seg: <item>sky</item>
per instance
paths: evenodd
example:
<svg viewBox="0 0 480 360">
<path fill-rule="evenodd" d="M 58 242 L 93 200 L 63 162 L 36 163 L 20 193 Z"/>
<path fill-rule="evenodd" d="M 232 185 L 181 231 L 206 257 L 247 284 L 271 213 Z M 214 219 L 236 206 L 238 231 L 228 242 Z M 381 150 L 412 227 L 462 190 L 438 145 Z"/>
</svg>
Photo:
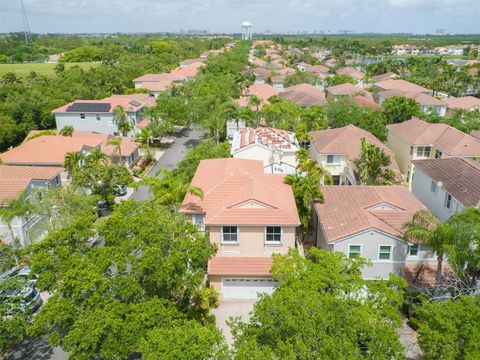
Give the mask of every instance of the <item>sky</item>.
<svg viewBox="0 0 480 360">
<path fill-rule="evenodd" d="M 302 31 L 352 30 L 358 33 L 367 32 L 390 33 L 406 32 L 423 34 L 434 33 L 439 28 L 444 28 L 450 33 L 480 33 L 480 0 L 23 0 L 32 32 L 36 33 L 59 32 L 63 33 L 96 32 L 171 32 L 190 29 L 203 29 L 212 32 L 240 32 L 241 22 L 249 20 L 253 25 L 253 32 L 262 32 L 269 30 L 273 32 Z M 23 27 L 19 0 L 0 0 L 0 32 L 21 31 Z"/>
</svg>

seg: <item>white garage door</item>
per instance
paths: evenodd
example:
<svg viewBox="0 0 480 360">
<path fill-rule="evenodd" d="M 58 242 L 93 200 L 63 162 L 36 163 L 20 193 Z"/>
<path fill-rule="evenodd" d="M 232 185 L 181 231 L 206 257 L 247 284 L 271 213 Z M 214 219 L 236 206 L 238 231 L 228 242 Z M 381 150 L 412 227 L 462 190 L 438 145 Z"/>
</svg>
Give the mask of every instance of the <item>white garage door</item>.
<svg viewBox="0 0 480 360">
<path fill-rule="evenodd" d="M 222 278 L 222 290 L 224 299 L 254 299 L 258 298 L 258 292 L 263 293 L 272 294 L 274 290 L 278 283 L 274 281 L 270 278 Z"/>
</svg>

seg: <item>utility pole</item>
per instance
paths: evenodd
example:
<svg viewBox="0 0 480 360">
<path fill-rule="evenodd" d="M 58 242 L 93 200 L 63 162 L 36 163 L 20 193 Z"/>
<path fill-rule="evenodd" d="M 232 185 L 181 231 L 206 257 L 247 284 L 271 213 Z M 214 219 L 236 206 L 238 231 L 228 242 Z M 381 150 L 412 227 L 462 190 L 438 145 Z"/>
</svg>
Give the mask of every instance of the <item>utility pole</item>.
<svg viewBox="0 0 480 360">
<path fill-rule="evenodd" d="M 23 0 L 20 0 L 20 3 L 23 26 L 23 30 L 26 44 L 27 44 L 32 41 L 30 26 L 28 20 L 27 15 L 24 4 Z"/>
</svg>

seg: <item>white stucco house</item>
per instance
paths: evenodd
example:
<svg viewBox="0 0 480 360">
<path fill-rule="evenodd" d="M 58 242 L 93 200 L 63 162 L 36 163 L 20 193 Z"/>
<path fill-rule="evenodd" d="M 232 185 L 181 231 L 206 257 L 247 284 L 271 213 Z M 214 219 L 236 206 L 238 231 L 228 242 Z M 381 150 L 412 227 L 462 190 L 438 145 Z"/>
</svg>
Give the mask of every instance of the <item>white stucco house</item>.
<svg viewBox="0 0 480 360">
<path fill-rule="evenodd" d="M 445 221 L 454 214 L 468 207 L 473 207 L 480 208 L 480 163 L 470 159 L 454 158 L 445 158 L 443 159 L 438 159 L 418 160 L 412 161 L 414 168 L 414 173 L 412 183 L 412 193 L 441 221 Z"/>
<path fill-rule="evenodd" d="M 58 187 L 62 185 L 61 176 L 63 169 L 60 167 L 13 166 L 3 165 L 0 168 L 0 207 L 8 207 L 10 202 L 22 196 L 28 197 L 34 189 Z M 15 217 L 9 221 L 0 217 L 0 240 L 16 247 L 24 247 L 41 238 L 44 234 L 43 219 L 37 215 L 30 215 L 27 213 Z"/>
<path fill-rule="evenodd" d="M 233 135 L 231 150 L 232 158 L 256 160 L 262 160 L 265 173 L 282 174 L 294 174 L 297 166 L 296 153 L 299 149 L 299 145 L 293 133 L 283 130 L 262 126 L 255 128 L 242 128 Z"/>
<path fill-rule="evenodd" d="M 424 205 L 406 188 L 402 186 L 323 186 L 321 190 L 325 198 L 324 203 L 315 202 L 314 207 L 314 226 L 315 242 L 317 247 L 331 251 L 340 251 L 350 258 L 362 257 L 371 261 L 372 266 L 363 268 L 362 272 L 364 279 L 387 279 L 390 273 L 401 274 L 403 268 L 411 264 L 422 263 L 426 264 L 435 263 L 435 253 L 425 244 L 409 243 L 403 240 L 403 224 L 411 219 L 415 212 L 425 209 Z"/>
</svg>

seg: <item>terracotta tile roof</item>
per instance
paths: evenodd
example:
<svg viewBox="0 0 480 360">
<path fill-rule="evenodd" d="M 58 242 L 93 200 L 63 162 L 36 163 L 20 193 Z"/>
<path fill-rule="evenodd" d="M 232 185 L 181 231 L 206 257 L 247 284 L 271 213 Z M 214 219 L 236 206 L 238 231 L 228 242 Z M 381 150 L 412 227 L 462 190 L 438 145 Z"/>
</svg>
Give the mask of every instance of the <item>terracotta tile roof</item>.
<svg viewBox="0 0 480 360">
<path fill-rule="evenodd" d="M 121 141 L 121 146 L 120 151 L 122 156 L 129 156 L 133 153 L 140 147 L 140 143 L 134 141 L 130 138 L 126 137 L 121 137 L 122 143 Z M 100 147 L 103 152 L 110 156 L 114 154 L 114 146 L 112 145 L 108 145 L 108 139 L 101 143 Z"/>
<path fill-rule="evenodd" d="M 290 186 L 284 184 L 282 175 L 264 174 L 263 169 L 263 162 L 259 160 L 228 159 L 202 160 L 192 180 L 192 185 L 201 188 L 204 194 L 203 200 L 191 194 L 187 194 L 184 199 L 181 211 L 188 213 L 196 213 L 201 212 L 205 213 L 205 225 L 287 225 L 296 226 L 300 223 L 292 190 Z"/>
<path fill-rule="evenodd" d="M 170 75 L 177 78 L 182 81 L 186 79 L 192 78 L 196 76 L 200 67 L 204 65 L 203 63 L 195 63 L 187 67 L 176 69 L 170 72 Z"/>
<path fill-rule="evenodd" d="M 427 123 L 417 118 L 412 119 L 398 124 L 387 125 L 388 130 L 398 136 L 411 145 L 428 145 L 433 146 L 447 155 L 452 156 L 475 157 L 480 155 L 480 141 L 472 136 L 464 133 L 446 124 L 435 124 Z"/>
<path fill-rule="evenodd" d="M 156 98 L 150 94 L 138 93 L 139 94 L 118 95 L 113 95 L 108 98 L 115 99 L 119 98 L 122 99 L 127 99 L 130 101 L 136 101 L 144 103 L 147 106 L 151 107 L 156 106 Z"/>
<path fill-rule="evenodd" d="M 413 165 L 437 183 L 441 182 L 443 188 L 460 202 L 464 207 L 480 207 L 480 163 L 469 159 L 455 158 L 445 158 L 441 159 L 429 159 L 412 161 Z"/>
<path fill-rule="evenodd" d="M 327 103 L 325 96 L 325 92 L 321 89 L 309 84 L 302 83 L 297 85 L 286 88 L 284 92 L 280 93 L 280 97 L 287 101 L 297 104 L 301 106 L 324 105 Z"/>
<path fill-rule="evenodd" d="M 280 93 L 277 89 L 272 86 L 268 84 L 255 84 L 245 89 L 244 88 L 243 95 L 246 96 L 250 96 L 254 95 L 261 99 L 261 100 L 266 101 L 272 96 L 276 96 Z"/>
<path fill-rule="evenodd" d="M 241 276 L 272 276 L 270 271 L 272 264 L 272 258 L 268 257 L 238 257 L 216 256 L 211 259 L 208 264 L 208 275 L 218 275 Z"/>
<path fill-rule="evenodd" d="M 430 93 L 430 90 L 423 87 L 407 81 L 400 79 L 389 79 L 391 80 L 386 80 L 378 82 L 377 81 L 374 85 L 382 90 L 400 90 L 408 92 L 419 92 Z"/>
<path fill-rule="evenodd" d="M 408 264 L 400 270 L 400 273 L 405 279 L 410 286 L 421 289 L 430 289 L 434 287 L 435 283 L 435 279 L 437 264 L 419 263 L 411 263 L 413 264 Z M 442 286 L 447 286 L 451 284 L 455 281 L 453 272 L 447 263 L 442 264 L 442 273 L 441 282 Z"/>
<path fill-rule="evenodd" d="M 478 131 L 473 131 L 469 134 L 475 138 L 480 140 L 480 130 L 476 130 Z"/>
<path fill-rule="evenodd" d="M 390 80 L 398 76 L 396 73 L 391 72 L 387 72 L 387 73 L 375 76 L 372 79 L 375 83 L 387 80 Z"/>
<path fill-rule="evenodd" d="M 375 229 L 401 239 L 403 232 L 403 224 L 409 220 L 416 211 L 425 209 L 421 202 L 405 187 L 401 186 L 323 186 L 321 189 L 325 198 L 325 204 L 315 203 L 314 205 L 328 242 L 334 242 L 344 238 L 370 229 Z M 387 210 L 377 208 L 384 206 L 391 207 Z"/>
<path fill-rule="evenodd" d="M 325 75 L 329 74 L 329 70 L 330 70 L 327 66 L 321 65 L 315 65 L 311 66 L 308 66 L 305 70 L 312 73 Z"/>
<path fill-rule="evenodd" d="M 27 187 L 32 180 L 52 180 L 64 170 L 60 167 L 48 167 L 26 166 L 16 166 L 0 165 L 0 204 L 5 204 L 19 196 Z"/>
<path fill-rule="evenodd" d="M 206 59 L 201 58 L 197 58 L 195 59 L 187 59 L 180 62 L 180 66 L 185 67 L 192 65 L 197 63 L 204 64 L 205 60 Z"/>
<path fill-rule="evenodd" d="M 364 79 L 365 75 L 366 74 L 362 72 L 350 67 L 342 67 L 344 68 L 337 69 L 336 73 L 342 75 L 348 75 L 355 79 L 356 80 L 360 80 Z"/>
<path fill-rule="evenodd" d="M 138 128 L 144 128 L 148 127 L 151 123 L 152 122 L 148 119 L 144 119 L 140 121 L 137 125 Z"/>
<path fill-rule="evenodd" d="M 395 89 L 393 90 L 388 90 L 379 92 L 378 95 L 386 99 L 395 96 L 401 96 L 415 100 L 419 104 L 425 106 L 446 106 L 445 102 L 425 93 L 414 91 L 406 91 Z"/>
<path fill-rule="evenodd" d="M 232 142 L 232 146 L 231 150 L 232 154 L 253 144 L 257 144 L 268 148 L 286 151 L 295 152 L 298 150 L 298 145 L 293 134 L 285 130 L 277 129 L 264 126 L 259 126 L 256 128 L 242 128 L 237 132 L 235 134 Z"/>
<path fill-rule="evenodd" d="M 295 74 L 296 72 L 296 70 L 292 68 L 288 67 L 287 67 L 280 69 L 276 72 L 279 73 L 281 75 L 286 75 L 284 76 Z"/>
<path fill-rule="evenodd" d="M 472 96 L 463 96 L 465 97 L 452 98 L 444 100 L 444 101 L 447 105 L 448 108 L 453 109 L 461 109 L 470 110 L 476 108 L 480 108 L 480 99 Z"/>
<path fill-rule="evenodd" d="M 373 100 L 369 98 L 362 96 L 354 96 L 351 98 L 354 103 L 360 106 L 362 106 L 370 108 L 374 110 L 382 111 L 384 110 L 382 106 L 378 104 Z"/>
<path fill-rule="evenodd" d="M 140 76 L 140 77 L 133 80 L 135 82 L 155 82 L 168 81 L 172 82 L 182 80 L 177 76 L 174 75 L 176 74 L 166 73 L 161 73 L 157 74 L 147 74 Z"/>
<path fill-rule="evenodd" d="M 366 91 L 361 88 L 349 83 L 344 83 L 346 84 L 341 84 L 333 86 L 326 88 L 327 93 L 329 93 L 334 96 L 348 96 L 363 95 L 367 93 Z"/>
<path fill-rule="evenodd" d="M 252 73 L 254 74 L 256 78 L 266 78 L 270 76 L 271 74 L 271 72 L 270 71 L 263 68 L 255 68 Z"/>
<path fill-rule="evenodd" d="M 147 89 L 151 91 L 161 92 L 166 91 L 170 89 L 173 83 L 173 81 L 169 80 L 164 80 L 160 81 L 146 81 L 142 82 L 141 87 Z"/>
<path fill-rule="evenodd" d="M 267 62 L 265 62 L 265 61 L 258 58 L 253 59 L 255 60 L 250 61 L 251 64 L 256 66 L 259 67 L 267 66 Z"/>
<path fill-rule="evenodd" d="M 361 148 L 361 138 L 366 138 L 370 144 L 373 144 L 383 150 L 388 155 L 391 157 L 392 162 L 398 170 L 398 168 L 395 161 L 394 152 L 372 134 L 365 130 L 350 124 L 344 127 L 310 132 L 312 139 L 312 143 L 320 154 L 330 154 L 347 155 L 349 159 L 355 159 L 360 156 Z"/>
</svg>

